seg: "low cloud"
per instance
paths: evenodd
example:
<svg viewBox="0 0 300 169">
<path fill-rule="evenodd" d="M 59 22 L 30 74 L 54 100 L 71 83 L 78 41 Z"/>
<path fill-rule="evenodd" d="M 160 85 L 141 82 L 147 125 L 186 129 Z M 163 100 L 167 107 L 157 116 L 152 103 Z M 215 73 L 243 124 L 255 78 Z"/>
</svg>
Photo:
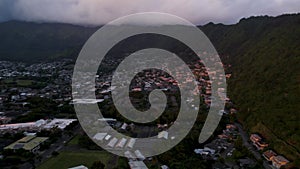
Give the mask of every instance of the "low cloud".
<svg viewBox="0 0 300 169">
<path fill-rule="evenodd" d="M 47 22 L 58 22 L 78 24 L 85 24 L 100 25 L 122 16 L 139 12 L 163 12 L 173 14 L 186 19 L 195 24 L 204 24 L 210 22 L 230 24 L 237 22 L 240 18 L 261 15 L 279 15 L 285 13 L 295 13 L 300 11 L 300 5 L 299 0 L 261 0 L 257 1 L 251 0 L 0 0 L 0 21 L 11 20 L 11 19 L 28 21 Z"/>
</svg>

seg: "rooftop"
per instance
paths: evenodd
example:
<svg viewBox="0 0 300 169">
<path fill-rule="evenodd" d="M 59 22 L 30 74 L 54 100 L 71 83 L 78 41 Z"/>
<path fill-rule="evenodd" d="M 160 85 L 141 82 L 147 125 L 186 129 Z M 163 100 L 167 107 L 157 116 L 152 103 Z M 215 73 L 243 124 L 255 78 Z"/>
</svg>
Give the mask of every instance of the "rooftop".
<svg viewBox="0 0 300 169">
<path fill-rule="evenodd" d="M 88 169 L 86 166 L 82 165 L 78 166 L 69 168 L 67 169 Z"/>
<path fill-rule="evenodd" d="M 20 143 L 26 143 L 35 138 L 37 136 L 28 136 L 24 137 L 21 139 L 17 141 Z"/>
<path fill-rule="evenodd" d="M 129 164 L 131 169 L 148 169 L 148 168 L 143 161 L 134 161 L 127 163 Z"/>
<path fill-rule="evenodd" d="M 285 163 L 285 164 L 290 162 L 288 161 L 290 160 L 288 160 L 284 157 L 280 155 L 273 158 L 275 159 L 273 161 L 280 163 Z"/>
<path fill-rule="evenodd" d="M 269 150 L 265 152 L 264 151 L 263 156 L 268 160 L 269 160 L 273 157 L 278 155 L 274 152 L 275 151 L 270 150 Z"/>
<path fill-rule="evenodd" d="M 27 136 L 15 142 L 4 148 L 5 149 L 13 149 L 13 150 L 22 148 L 26 150 L 30 151 L 48 139 L 48 137 L 39 137 L 31 136 Z"/>
</svg>

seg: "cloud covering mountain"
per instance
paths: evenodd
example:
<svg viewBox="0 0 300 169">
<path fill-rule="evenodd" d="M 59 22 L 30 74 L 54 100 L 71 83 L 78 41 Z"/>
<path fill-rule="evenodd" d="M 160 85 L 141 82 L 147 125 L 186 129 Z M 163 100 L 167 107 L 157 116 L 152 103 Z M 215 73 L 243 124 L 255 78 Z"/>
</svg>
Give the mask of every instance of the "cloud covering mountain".
<svg viewBox="0 0 300 169">
<path fill-rule="evenodd" d="M 195 24 L 204 24 L 210 22 L 223 23 L 228 24 L 237 22 L 240 18 L 256 15 L 278 15 L 284 13 L 295 13 L 300 11 L 300 5 L 299 0 L 261 0 L 257 1 L 251 0 L 0 0 L 0 21 L 13 20 L 11 19 L 18 20 L 44 22 L 59 22 L 77 24 L 85 24 L 100 25 L 122 16 L 139 12 L 163 12 L 173 14 L 186 19 Z"/>
</svg>

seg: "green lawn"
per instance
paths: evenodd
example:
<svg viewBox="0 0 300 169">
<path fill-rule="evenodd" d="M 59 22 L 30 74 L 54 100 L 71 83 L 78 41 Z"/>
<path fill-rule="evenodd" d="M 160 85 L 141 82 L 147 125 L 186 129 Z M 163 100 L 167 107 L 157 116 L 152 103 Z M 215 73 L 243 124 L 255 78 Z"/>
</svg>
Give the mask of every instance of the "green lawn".
<svg viewBox="0 0 300 169">
<path fill-rule="evenodd" d="M 79 142 L 80 135 L 77 135 L 73 137 L 67 144 L 68 145 L 78 145 L 78 140 Z"/>
<path fill-rule="evenodd" d="M 45 162 L 41 165 L 36 168 L 39 169 L 67 169 L 67 168 L 76 166 L 80 165 L 84 165 L 90 168 L 94 161 L 100 161 L 107 166 L 107 164 L 111 156 L 108 152 L 102 151 L 95 151 L 75 152 L 66 152 L 62 151 L 58 156 L 50 158 L 49 160 Z"/>
<path fill-rule="evenodd" d="M 33 85 L 31 84 L 35 81 L 31 80 L 17 80 L 17 84 L 20 86 L 28 86 Z"/>
<path fill-rule="evenodd" d="M 16 80 L 10 79 L 6 79 L 5 78 L 4 83 L 8 84 L 16 82 L 15 83 L 19 86 L 28 86 L 33 85 L 31 84 L 35 81 L 33 80 L 22 80 L 20 79 Z"/>
</svg>

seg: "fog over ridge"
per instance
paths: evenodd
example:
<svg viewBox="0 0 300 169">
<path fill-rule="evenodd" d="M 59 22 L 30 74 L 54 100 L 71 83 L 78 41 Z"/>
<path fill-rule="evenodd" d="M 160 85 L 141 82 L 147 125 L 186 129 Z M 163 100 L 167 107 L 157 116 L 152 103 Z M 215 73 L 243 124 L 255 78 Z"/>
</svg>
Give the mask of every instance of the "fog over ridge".
<svg viewBox="0 0 300 169">
<path fill-rule="evenodd" d="M 210 22 L 230 24 L 235 23 L 240 19 L 244 17 L 263 15 L 269 15 L 274 16 L 286 13 L 295 13 L 300 12 L 300 0 L 261 0 L 257 1 L 249 0 L 150 0 L 69 0 L 0 0 L 0 21 L 15 20 L 19 20 L 39 22 L 54 22 L 78 24 L 99 25 L 105 24 L 117 18 L 134 13 L 145 12 L 161 12 L 173 14 L 188 20 L 195 24 L 205 24 Z"/>
</svg>

